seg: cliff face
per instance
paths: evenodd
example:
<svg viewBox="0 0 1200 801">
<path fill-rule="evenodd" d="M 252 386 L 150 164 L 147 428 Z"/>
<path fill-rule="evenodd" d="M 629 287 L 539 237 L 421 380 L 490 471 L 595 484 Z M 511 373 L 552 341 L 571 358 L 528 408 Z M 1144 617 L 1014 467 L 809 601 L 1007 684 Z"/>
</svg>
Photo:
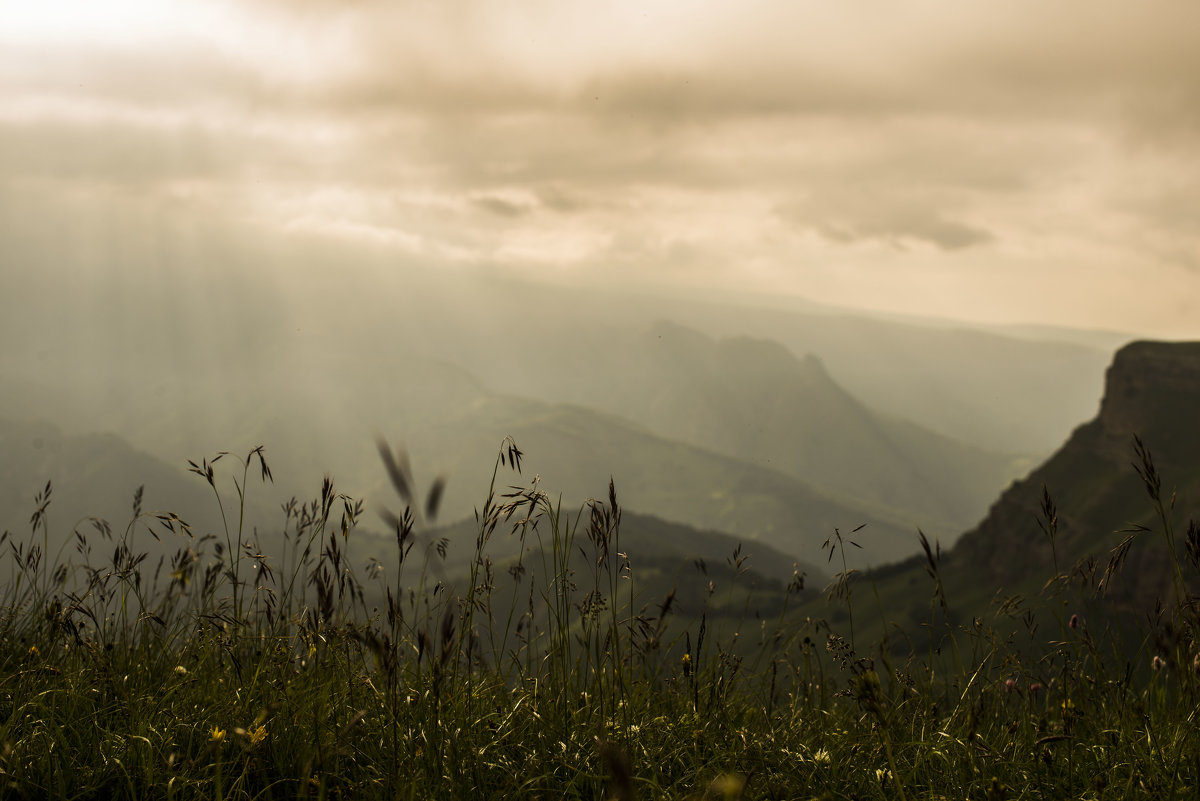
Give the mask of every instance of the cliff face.
<svg viewBox="0 0 1200 801">
<path fill-rule="evenodd" d="M 1188 519 L 1200 518 L 1200 343 L 1135 342 L 1119 350 L 1107 372 L 1105 392 L 1097 418 L 1077 428 L 1062 448 L 1025 480 L 1016 482 L 995 503 L 984 520 L 960 539 L 951 556 L 957 567 L 999 586 L 1010 587 L 1032 576 L 1047 577 L 1053 573 L 1050 542 L 1039 526 L 1043 486 L 1050 492 L 1058 511 L 1056 544 L 1059 566 L 1064 571 L 1093 555 L 1102 568 L 1111 549 L 1124 535 L 1119 532 L 1133 524 L 1149 525 L 1155 532 L 1145 534 L 1124 570 L 1127 594 L 1144 598 L 1148 585 L 1161 579 L 1165 552 L 1154 552 L 1161 527 L 1146 491 L 1134 467 L 1133 436 L 1138 435 L 1150 450 L 1161 477 L 1165 503 L 1175 495 L 1172 519 L 1177 532 L 1185 531 Z"/>
<path fill-rule="evenodd" d="M 1174 462 L 1178 459 L 1197 461 L 1200 457 L 1194 450 L 1200 442 L 1200 343 L 1160 343 L 1143 341 L 1131 343 L 1117 352 L 1112 365 L 1107 371 L 1105 392 L 1098 419 L 1104 444 L 1117 450 L 1119 459 L 1127 460 L 1130 437 L 1134 434 L 1141 436 L 1165 462 Z"/>
<path fill-rule="evenodd" d="M 1194 398 L 1200 396 L 1200 342 L 1168 343 L 1140 341 L 1128 344 L 1117 352 L 1112 365 L 1108 371 L 1103 408 L 1107 414 L 1135 413 L 1144 406 L 1138 401 L 1150 391 L 1163 391 L 1186 394 Z"/>
</svg>

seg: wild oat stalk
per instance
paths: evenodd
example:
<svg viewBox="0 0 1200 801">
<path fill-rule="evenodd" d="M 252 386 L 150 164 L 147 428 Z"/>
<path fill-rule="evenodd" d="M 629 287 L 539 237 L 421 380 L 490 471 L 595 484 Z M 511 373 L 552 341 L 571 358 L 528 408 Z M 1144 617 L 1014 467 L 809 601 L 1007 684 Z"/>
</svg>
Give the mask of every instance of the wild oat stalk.
<svg viewBox="0 0 1200 801">
<path fill-rule="evenodd" d="M 1176 548 L 1173 525 L 1166 505 L 1163 498 L 1161 477 L 1157 470 L 1151 453 L 1139 437 L 1134 434 L 1134 449 L 1137 460 L 1133 465 L 1154 504 L 1159 520 L 1162 526 L 1163 535 L 1172 568 L 1173 585 L 1177 609 L 1184 609 L 1185 585 L 1180 567 L 1179 553 Z M 1175 498 L 1173 493 L 1170 500 L 1170 508 L 1173 512 Z"/>
<path fill-rule="evenodd" d="M 850 633 L 850 643 L 853 648 L 855 641 L 855 631 L 853 606 L 851 597 L 853 588 L 851 583 L 858 570 L 849 569 L 845 554 L 845 548 L 847 544 L 862 549 L 861 545 L 854 541 L 843 537 L 839 529 L 835 527 L 834 534 L 824 541 L 822 549 L 828 551 L 827 562 L 831 562 L 836 554 L 841 556 L 842 570 L 834 575 L 831 583 L 826 591 L 829 600 L 840 599 L 844 601 L 848 613 Z M 866 524 L 860 524 L 849 533 L 853 534 L 864 528 Z"/>
</svg>

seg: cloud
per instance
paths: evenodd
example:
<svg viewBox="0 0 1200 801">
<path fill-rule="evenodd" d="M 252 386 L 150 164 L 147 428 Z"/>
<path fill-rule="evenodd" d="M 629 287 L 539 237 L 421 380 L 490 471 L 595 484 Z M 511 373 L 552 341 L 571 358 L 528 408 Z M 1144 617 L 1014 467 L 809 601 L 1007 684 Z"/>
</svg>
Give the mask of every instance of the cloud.
<svg viewBox="0 0 1200 801">
<path fill-rule="evenodd" d="M 559 214 L 571 214 L 584 212 L 593 204 L 579 194 L 568 191 L 559 186 L 551 184 L 540 186 L 536 191 L 537 200 L 545 207 Z"/>
<path fill-rule="evenodd" d="M 96 111 L 107 108 L 180 113 L 188 110 L 220 108 L 244 108 L 274 100 L 281 85 L 252 63 L 211 42 L 192 40 L 149 41 L 133 46 L 97 42 L 72 43 L 70 47 L 51 47 L 37 43 L 4 43 L 0 50 L 0 88 L 6 93 L 4 108 L 10 114 L 25 108 L 31 114 L 71 105 Z"/>
<path fill-rule="evenodd" d="M 960 223 L 935 214 L 922 214 L 918 212 L 897 214 L 888 218 L 852 221 L 836 220 L 824 220 L 814 223 L 812 227 L 830 240 L 846 243 L 874 240 L 884 241 L 896 247 L 902 247 L 909 241 L 925 242 L 947 251 L 962 249 L 991 242 L 994 237 L 988 231 Z"/>
<path fill-rule="evenodd" d="M 535 211 L 535 205 L 527 200 L 519 198 L 506 197 L 494 194 L 483 194 L 471 198 L 471 203 L 492 214 L 503 217 L 514 218 L 527 216 Z"/>
<path fill-rule="evenodd" d="M 754 0 L 735 6 L 655 1 L 629 5 L 532 0 L 519 13 L 481 0 L 379 4 L 260 0 L 220 4 L 221 14 L 137 38 L 0 41 L 0 189 L 15 197 L 32 187 L 74 215 L 85 197 L 161 206 L 169 219 L 249 227 L 247 237 L 308 237 L 444 264 L 476 263 L 514 270 L 552 265 L 564 275 L 634 281 L 693 279 L 727 287 L 754 276 L 783 276 L 792 292 L 814 286 L 779 265 L 852 264 L 858 281 L 872 271 L 986 269 L 1053 252 L 1055 262 L 1104 263 L 1133 282 L 1154 265 L 1183 263 L 1200 249 L 1200 234 L 1189 206 L 1200 179 L 1200 9 L 1157 1 L 1125 7 L 1022 2 L 986 5 L 920 0 L 900 6 Z M 112 218 L 114 241 L 131 224 Z"/>
</svg>

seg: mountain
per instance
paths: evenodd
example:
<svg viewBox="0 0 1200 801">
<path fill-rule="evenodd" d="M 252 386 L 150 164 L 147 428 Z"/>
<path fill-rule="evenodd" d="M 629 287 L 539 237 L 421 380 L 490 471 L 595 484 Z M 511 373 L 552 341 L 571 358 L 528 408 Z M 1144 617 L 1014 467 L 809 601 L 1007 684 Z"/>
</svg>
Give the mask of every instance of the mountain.
<svg viewBox="0 0 1200 801">
<path fill-rule="evenodd" d="M 359 264 L 275 264 L 270 253 L 185 259 L 149 273 L 103 265 L 81 272 L 53 266 L 10 278 L 10 292 L 0 292 L 0 340 L 19 344 L 0 353 L 0 376 L 12 390 L 0 399 L 0 416 L 49 418 L 73 432 L 74 420 L 87 421 L 81 430 L 115 429 L 136 443 L 132 430 L 90 420 L 140 395 L 164 409 L 194 396 L 204 414 L 234 419 L 219 427 L 221 443 L 197 427 L 199 451 L 228 445 L 246 396 L 270 412 L 338 383 L 369 394 L 398 380 L 392 366 L 398 352 L 459 367 L 493 392 L 591 405 L 572 388 L 577 375 L 589 371 L 614 378 L 621 365 L 615 358 L 655 320 L 669 320 L 717 338 L 746 336 L 779 342 L 799 358 L 817 354 L 834 380 L 869 408 L 887 417 L 903 417 L 937 433 L 990 451 L 1043 457 L 1061 444 L 1074 424 L 1094 413 L 1102 369 L 1111 357 L 1111 334 L 1071 344 L 1060 331 L 1037 332 L 1039 339 L 921 321 L 890 320 L 809 303 L 773 309 L 767 299 L 727 294 L 716 300 L 685 295 L 634 295 L 618 286 L 598 288 L 503 280 L 480 269 L 426 271 L 367 261 Z M 262 383 L 279 359 L 294 371 L 282 392 Z M 327 416 L 355 412 L 326 405 Z M 199 421 L 176 419 L 185 431 Z"/>
<path fill-rule="evenodd" d="M 797 355 L 817 354 L 835 380 L 868 407 L 884 415 L 903 418 L 961 442 L 994 452 L 1044 457 L 1062 444 L 1075 424 L 1095 413 L 1104 368 L 1112 358 L 1114 336 L 1076 337 L 1042 329 L 1039 339 L 1023 333 L 885 319 L 841 311 L 806 312 L 754 309 L 737 310 L 675 318 L 719 336 L 745 335 L 777 341 Z"/>
<path fill-rule="evenodd" d="M 1073 403 L 1077 350 L 1059 351 L 1049 345 L 867 321 L 814 311 L 780 313 L 726 306 L 705 307 L 690 301 L 630 297 L 619 290 L 583 291 L 449 275 L 400 275 L 382 270 L 312 271 L 290 282 L 246 264 L 181 267 L 147 278 L 114 272 L 57 281 L 53 315 L 43 319 L 31 305 L 0 297 L 0 333 L 25 344 L 0 353 L 0 416 L 49 420 L 72 436 L 107 430 L 168 463 L 265 444 L 283 495 L 310 496 L 328 471 L 341 489 L 357 496 L 380 486 L 375 437 L 410 443 L 419 470 L 455 472 L 446 507 L 467 515 L 479 501 L 498 442 L 508 433 L 533 455 L 551 487 L 562 478 L 567 496 L 581 500 L 605 487 L 610 471 L 633 509 L 746 536 L 765 536 L 802 557 L 834 529 L 869 523 L 862 535 L 881 549 L 865 561 L 897 558 L 915 548 L 907 532 L 918 524 L 947 540 L 982 517 L 987 500 L 1021 467 L 1009 459 L 1021 439 L 989 400 L 981 412 L 970 406 L 982 395 L 1036 397 L 1037 407 L 1060 411 Z M 1003 456 L 945 437 L 950 422 L 965 414 L 974 423 L 995 416 L 995 438 L 1013 443 Z M 856 357 L 879 374 L 873 399 L 864 402 L 840 375 Z M 941 425 L 905 423 L 886 400 L 928 383 L 910 406 Z M 698 321 L 693 325 L 649 327 L 654 319 Z M 570 444 L 576 444 L 581 466 L 566 467 Z M 749 329 L 774 325 L 774 339 Z"/>
<path fill-rule="evenodd" d="M 1136 342 L 1119 349 L 1106 375 L 1106 389 L 1098 417 L 1076 429 L 1065 445 L 1025 480 L 1016 483 L 1003 494 L 980 525 L 964 535 L 953 551 L 953 564 L 993 586 L 1025 583 L 1031 573 L 1044 574 L 1053 559 L 1049 540 L 1036 524 L 1044 486 L 1058 507 L 1056 546 L 1060 566 L 1065 569 L 1093 555 L 1102 563 L 1123 535 L 1118 531 L 1139 525 L 1148 526 L 1114 587 L 1143 601 L 1169 584 L 1160 544 L 1163 530 L 1136 467 L 1144 467 L 1134 448 L 1135 435 L 1147 446 L 1162 483 L 1162 496 L 1179 539 L 1189 520 L 1200 520 L 1200 428 L 1200 343 Z"/>
<path fill-rule="evenodd" d="M 1104 396 L 1098 416 L 1077 428 L 1060 449 L 1024 479 L 1013 483 L 993 504 L 987 516 L 940 557 L 939 569 L 952 621 L 965 625 L 974 619 L 994 621 L 999 601 L 1021 598 L 1020 608 L 1045 610 L 1059 589 L 1071 607 L 1054 606 L 1051 613 L 1064 618 L 1102 604 L 1093 598 L 1115 548 L 1132 533 L 1134 538 L 1121 568 L 1107 583 L 1102 603 L 1128 621 L 1144 624 L 1156 601 L 1174 603 L 1170 565 L 1164 543 L 1163 525 L 1142 477 L 1151 462 L 1161 481 L 1160 497 L 1174 536 L 1185 581 L 1194 589 L 1200 582 L 1200 566 L 1190 561 L 1182 541 L 1191 521 L 1200 520 L 1200 416 L 1200 343 L 1133 342 L 1118 351 L 1106 373 Z M 926 573 L 925 555 L 871 571 L 869 578 L 880 611 L 872 637 L 883 634 L 882 624 L 897 623 L 915 636 L 930 615 L 932 584 Z M 1064 585 L 1047 584 L 1057 571 L 1070 577 Z M 1138 452 L 1135 436 L 1143 443 L 1150 456 Z M 828 614 L 829 610 L 812 607 L 806 614 Z M 1047 493 L 1052 505 L 1043 505 Z"/>
<path fill-rule="evenodd" d="M 0 527 L 14 543 L 42 544 L 41 530 L 31 537 L 30 519 L 37 506 L 35 499 L 51 482 L 50 502 L 46 509 L 49 555 L 67 561 L 77 541 L 72 532 L 78 531 L 97 555 L 92 557 L 94 565 L 111 553 L 113 538 L 120 539 L 130 526 L 134 551 L 144 550 L 156 556 L 173 554 L 186 541 L 171 534 L 152 515 L 159 513 L 175 513 L 189 524 L 196 539 L 212 533 L 223 544 L 226 536 L 221 511 L 211 488 L 203 478 L 137 450 L 116 434 L 69 435 L 48 423 L 21 423 L 0 419 Z M 273 487 L 251 486 L 247 494 L 247 519 L 257 525 L 283 523 Z M 230 479 L 236 458 L 229 454 L 215 466 L 217 485 L 223 495 L 226 514 L 235 534 L 238 514 L 236 491 Z M 134 522 L 135 494 L 141 486 L 141 518 Z M 106 522 L 112 536 L 103 535 L 93 520 Z M 249 473 L 254 484 L 261 483 L 256 462 Z M 264 540 L 270 537 L 270 530 L 263 529 Z"/>
<path fill-rule="evenodd" d="M 591 405 L 581 389 L 603 379 L 619 380 L 624 358 L 656 321 L 669 321 L 719 339 L 745 337 L 778 342 L 799 358 L 817 355 L 834 380 L 867 407 L 885 417 L 904 418 L 949 438 L 993 452 L 1044 458 L 1062 444 L 1076 423 L 1093 415 L 1102 389 L 1102 376 L 1117 344 L 1131 339 L 1120 334 L 1023 327 L 1002 328 L 914 318 L 900 319 L 814 304 L 801 304 L 729 294 L 717 299 L 682 294 L 633 296 L 617 287 L 575 289 L 494 281 L 483 284 L 487 311 L 455 289 L 435 294 L 427 304 L 439 312 L 435 320 L 407 315 L 391 321 L 403 330 L 402 341 L 421 340 L 431 353 L 460 364 L 494 391 Z M 386 303 L 386 292 L 371 300 Z"/>
<path fill-rule="evenodd" d="M 744 337 L 715 340 L 698 331 L 660 321 L 613 356 L 623 366 L 618 372 L 597 371 L 571 382 L 578 397 L 586 397 L 589 404 L 642 424 L 658 434 L 777 470 L 841 499 L 887 511 L 907 525 L 948 532 L 964 529 L 978 521 L 997 491 L 1022 470 L 1022 461 L 962 444 L 917 425 L 871 411 L 832 379 L 820 358 L 813 355 L 798 358 L 777 342 Z"/>
</svg>

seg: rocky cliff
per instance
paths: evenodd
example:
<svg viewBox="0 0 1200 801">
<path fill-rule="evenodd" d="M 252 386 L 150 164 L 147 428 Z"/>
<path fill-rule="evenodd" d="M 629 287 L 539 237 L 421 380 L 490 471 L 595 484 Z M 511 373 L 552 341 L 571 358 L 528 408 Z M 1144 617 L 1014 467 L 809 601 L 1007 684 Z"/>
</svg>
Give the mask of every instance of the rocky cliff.
<svg viewBox="0 0 1200 801">
<path fill-rule="evenodd" d="M 1140 462 L 1134 450 L 1135 434 L 1147 445 L 1162 480 L 1162 495 L 1179 540 L 1190 519 L 1200 518 L 1200 343 L 1134 342 L 1118 351 L 1107 373 L 1104 395 L 1097 418 L 1077 428 L 1060 450 L 1024 480 L 1012 483 L 978 526 L 961 538 L 950 557 L 955 568 L 1001 587 L 1013 587 L 1052 575 L 1054 552 L 1043 526 L 1049 525 L 1042 507 L 1043 488 L 1049 492 L 1057 511 L 1055 546 L 1060 570 L 1068 573 L 1094 556 L 1100 573 L 1112 548 L 1125 536 L 1122 531 L 1141 524 L 1152 529 L 1140 535 L 1117 585 L 1129 598 L 1149 599 L 1166 576 L 1161 522 L 1133 463 Z"/>
<path fill-rule="evenodd" d="M 1127 458 L 1129 438 L 1135 433 L 1144 439 L 1153 438 L 1156 451 L 1163 460 L 1181 459 L 1195 463 L 1200 457 L 1195 450 L 1200 441 L 1200 343 L 1163 343 L 1142 341 L 1131 343 L 1117 352 L 1112 365 L 1107 372 L 1105 392 L 1098 420 L 1103 441 L 1119 452 L 1114 456 L 1124 462 Z"/>
</svg>

